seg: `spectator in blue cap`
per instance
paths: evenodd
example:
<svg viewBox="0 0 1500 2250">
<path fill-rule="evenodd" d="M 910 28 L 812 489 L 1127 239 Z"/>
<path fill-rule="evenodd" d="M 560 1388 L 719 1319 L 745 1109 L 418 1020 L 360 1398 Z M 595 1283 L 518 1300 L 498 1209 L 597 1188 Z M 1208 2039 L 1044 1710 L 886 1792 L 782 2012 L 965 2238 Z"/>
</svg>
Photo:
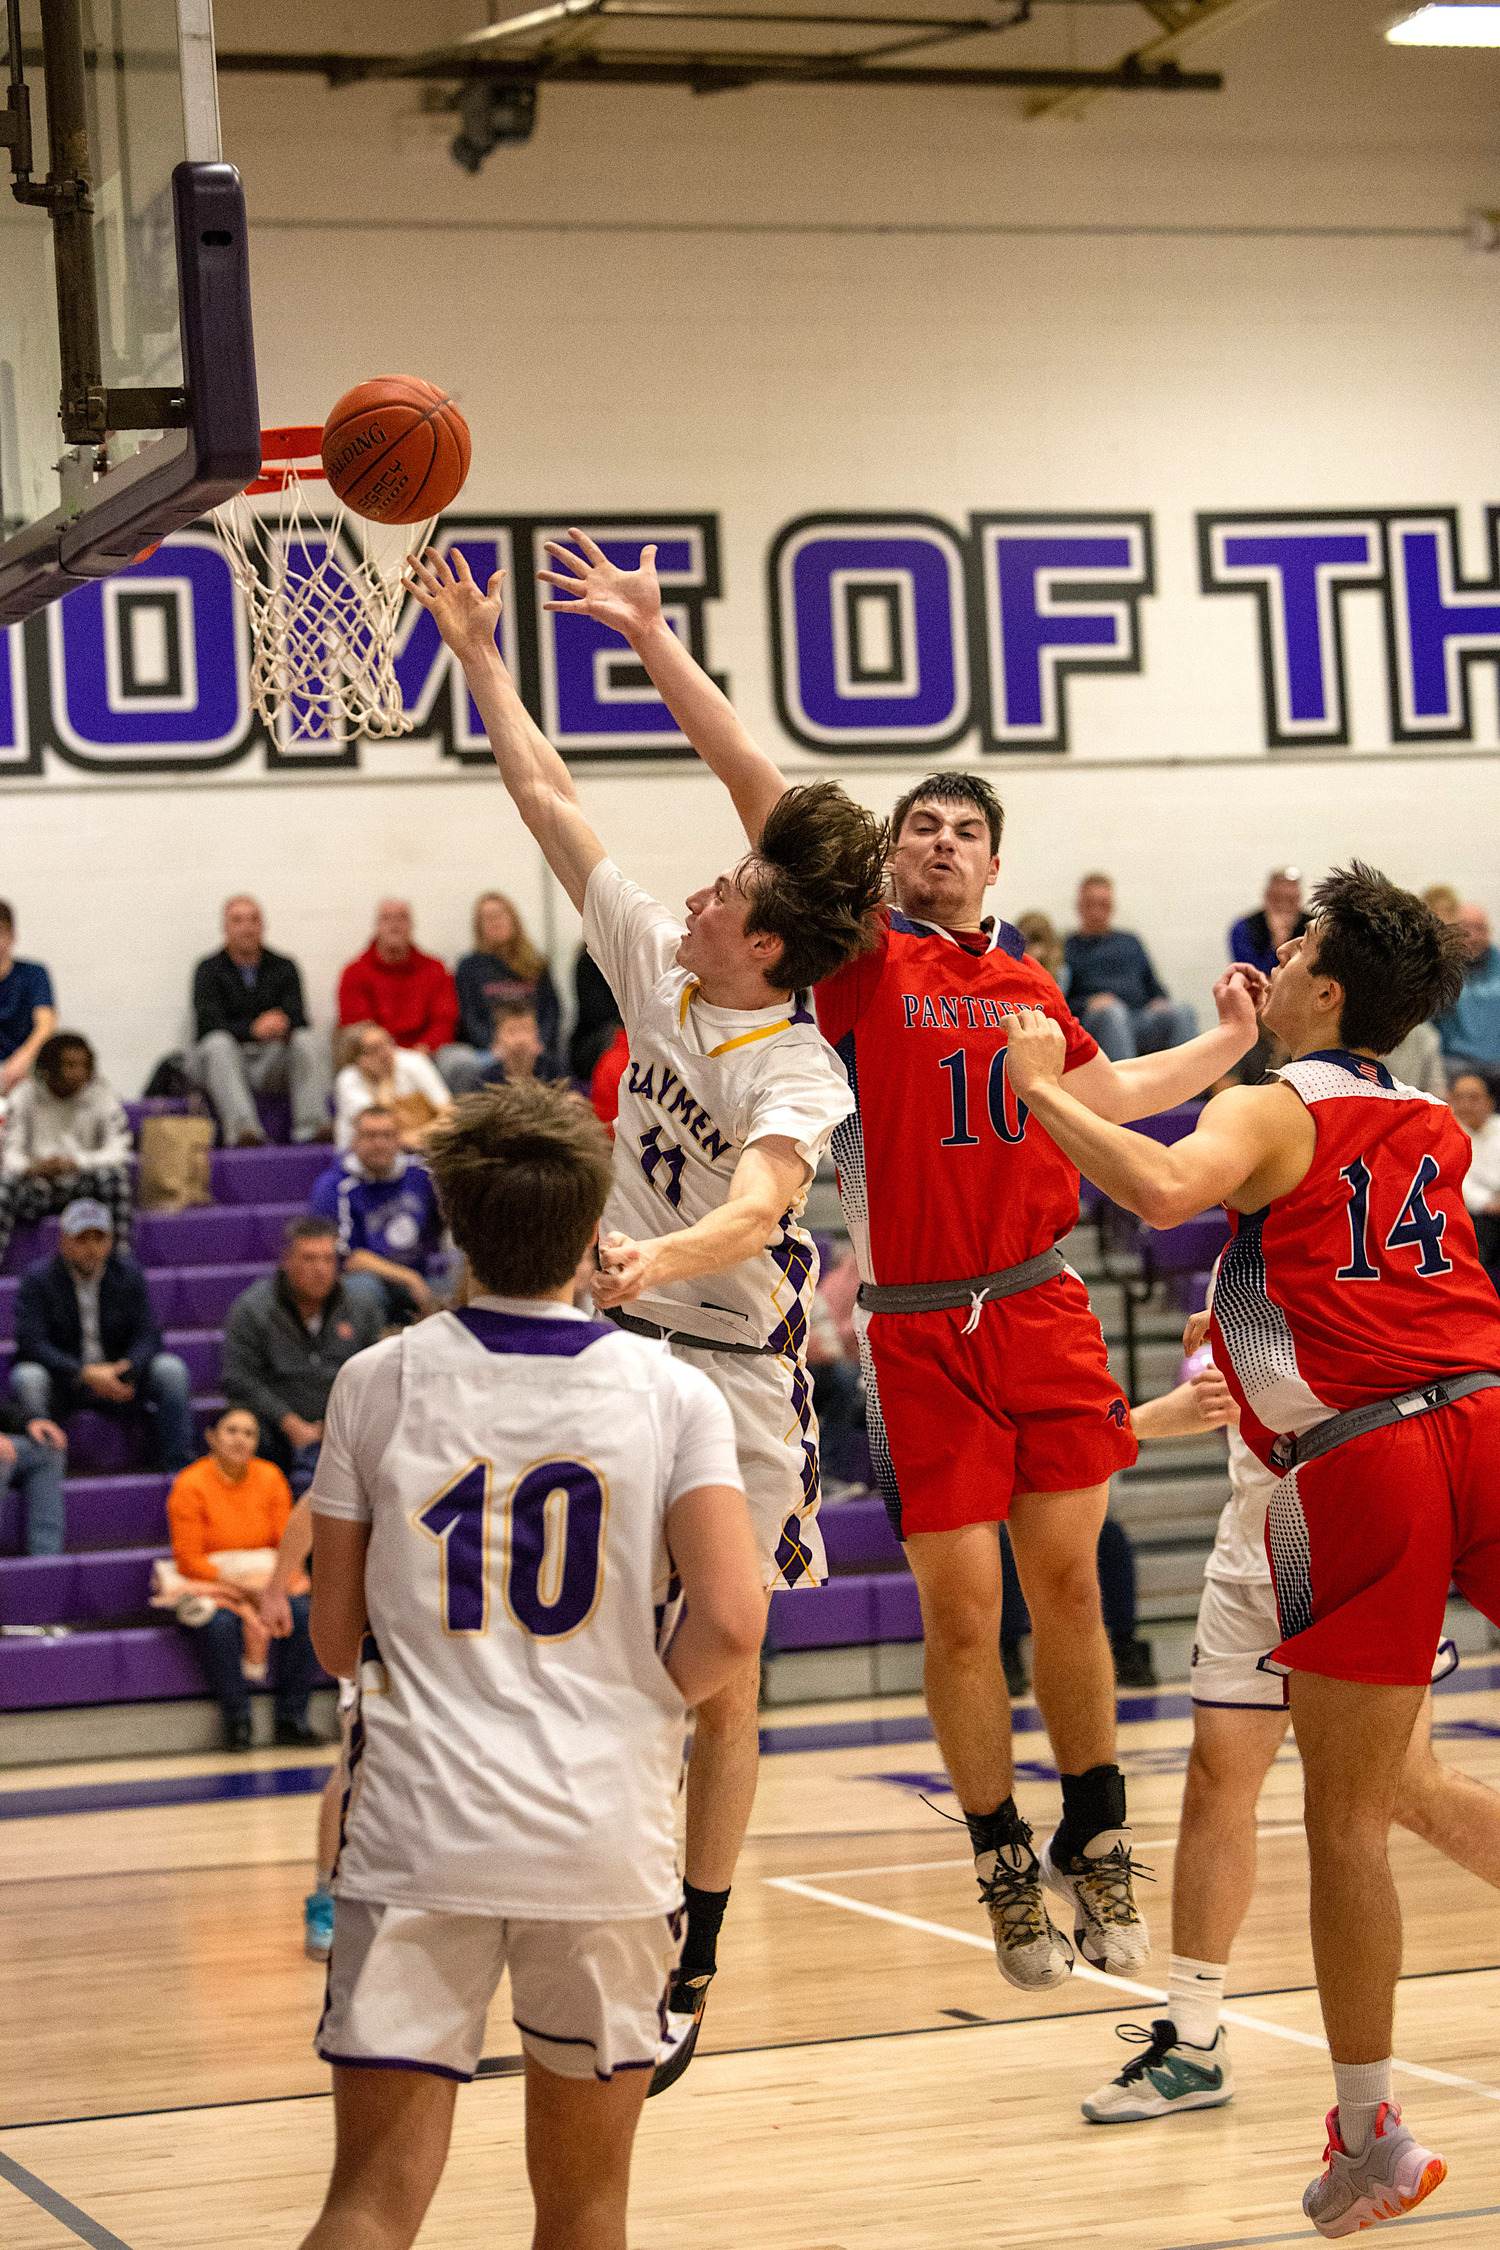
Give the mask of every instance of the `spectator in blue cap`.
<svg viewBox="0 0 1500 2250">
<path fill-rule="evenodd" d="M 28 1417 L 58 1424 L 79 1408 L 123 1416 L 144 1416 L 153 1437 L 157 1466 L 174 1474 L 200 1453 L 191 1407 L 189 1370 L 180 1358 L 164 1351 L 144 1272 L 128 1255 L 115 1249 L 112 1215 L 103 1202 L 82 1196 L 61 1213 L 58 1253 L 33 1265 L 22 1279 L 15 1310 L 16 1362 L 11 1371 L 11 1391 Z"/>
</svg>

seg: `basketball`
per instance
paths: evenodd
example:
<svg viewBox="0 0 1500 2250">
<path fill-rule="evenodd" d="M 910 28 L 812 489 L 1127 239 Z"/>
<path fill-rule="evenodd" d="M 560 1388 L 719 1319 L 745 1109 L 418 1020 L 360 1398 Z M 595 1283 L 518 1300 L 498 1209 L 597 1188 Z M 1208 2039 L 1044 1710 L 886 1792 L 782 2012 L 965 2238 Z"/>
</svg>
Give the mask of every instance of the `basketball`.
<svg viewBox="0 0 1500 2250">
<path fill-rule="evenodd" d="M 416 376 L 396 375 L 370 379 L 341 396 L 326 420 L 321 437 L 321 461 L 335 496 L 355 513 L 375 522 L 397 525 L 421 522 L 449 507 L 467 480 L 471 449 L 469 428 L 453 399 L 439 387 Z"/>
</svg>

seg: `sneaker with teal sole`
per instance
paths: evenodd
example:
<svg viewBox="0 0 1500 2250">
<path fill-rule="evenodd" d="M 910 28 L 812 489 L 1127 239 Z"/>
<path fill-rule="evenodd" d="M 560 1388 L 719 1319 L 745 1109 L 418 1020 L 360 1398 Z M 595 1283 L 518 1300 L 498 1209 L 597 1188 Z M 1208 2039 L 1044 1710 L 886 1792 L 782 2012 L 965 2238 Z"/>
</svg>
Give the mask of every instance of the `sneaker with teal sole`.
<svg viewBox="0 0 1500 2250">
<path fill-rule="evenodd" d="M 334 1895 L 329 1891 L 315 1890 L 304 1901 L 304 1945 L 307 1958 L 321 1963 L 329 1958 L 333 1939 L 335 1904 Z"/>
</svg>

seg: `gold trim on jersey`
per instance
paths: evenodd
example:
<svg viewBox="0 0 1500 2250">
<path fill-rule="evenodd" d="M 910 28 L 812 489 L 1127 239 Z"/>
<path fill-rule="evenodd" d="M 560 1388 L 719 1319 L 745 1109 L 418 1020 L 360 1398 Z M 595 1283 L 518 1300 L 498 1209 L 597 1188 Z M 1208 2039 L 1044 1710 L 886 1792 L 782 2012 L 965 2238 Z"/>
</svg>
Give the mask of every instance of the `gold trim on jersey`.
<svg viewBox="0 0 1500 2250">
<path fill-rule="evenodd" d="M 707 1059 L 715 1059 L 729 1052 L 773 1035 L 792 1026 L 792 1019 L 788 1018 L 735 1037 L 707 1051 Z M 692 980 L 684 987 L 679 1012 L 679 1030 L 685 1026 L 689 1007 L 700 991 L 698 980 Z"/>
</svg>

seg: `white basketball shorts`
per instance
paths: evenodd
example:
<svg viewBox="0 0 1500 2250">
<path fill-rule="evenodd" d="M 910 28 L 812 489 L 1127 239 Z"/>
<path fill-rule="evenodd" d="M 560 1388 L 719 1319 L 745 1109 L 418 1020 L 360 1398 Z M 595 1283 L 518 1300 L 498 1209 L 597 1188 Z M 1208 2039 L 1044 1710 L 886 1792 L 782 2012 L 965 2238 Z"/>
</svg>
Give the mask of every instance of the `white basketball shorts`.
<svg viewBox="0 0 1500 2250">
<path fill-rule="evenodd" d="M 818 1438 L 808 1369 L 795 1359 L 768 1354 L 739 1353 L 673 1345 L 676 1355 L 710 1375 L 729 1405 L 734 1423 L 737 1455 L 767 1589 L 818 1587 L 827 1580 L 827 1561 L 817 1519 L 820 1496 Z"/>
<path fill-rule="evenodd" d="M 504 1970 L 509 1969 L 513 2016 L 525 2052 L 555 2076 L 608 2081 L 615 2071 L 653 2069 L 664 2030 L 667 1989 L 682 1946 L 683 1913 L 606 1923 L 523 1920 L 436 1912 L 341 1898 L 337 1903 L 325 2006 L 314 2043 L 320 2058 L 334 2065 L 418 2070 L 468 2083 L 481 2060 L 488 2011 Z"/>
</svg>

